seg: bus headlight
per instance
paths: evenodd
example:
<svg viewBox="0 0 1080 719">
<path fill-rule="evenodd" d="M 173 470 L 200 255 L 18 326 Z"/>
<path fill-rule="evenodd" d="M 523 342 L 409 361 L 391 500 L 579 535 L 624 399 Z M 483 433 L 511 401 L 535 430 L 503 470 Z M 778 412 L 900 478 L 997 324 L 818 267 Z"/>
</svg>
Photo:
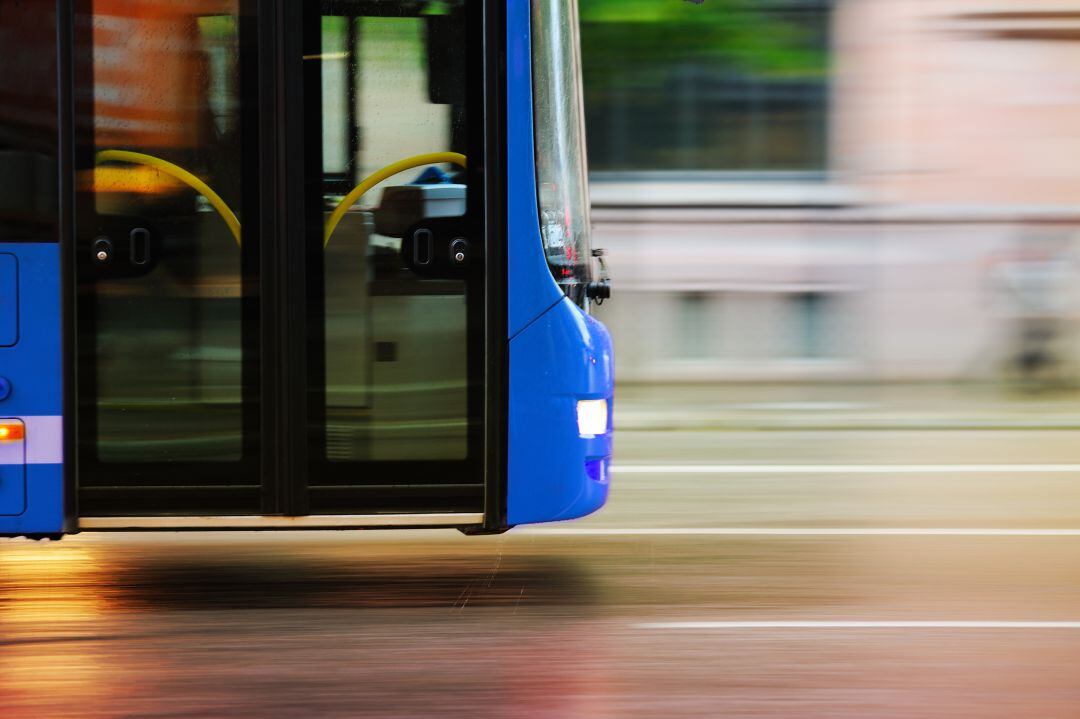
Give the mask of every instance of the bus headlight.
<svg viewBox="0 0 1080 719">
<path fill-rule="evenodd" d="M 577 404 L 577 418 L 580 435 L 584 437 L 593 437 L 605 434 L 608 429 L 608 404 L 606 398 L 597 400 L 579 400 Z"/>
</svg>

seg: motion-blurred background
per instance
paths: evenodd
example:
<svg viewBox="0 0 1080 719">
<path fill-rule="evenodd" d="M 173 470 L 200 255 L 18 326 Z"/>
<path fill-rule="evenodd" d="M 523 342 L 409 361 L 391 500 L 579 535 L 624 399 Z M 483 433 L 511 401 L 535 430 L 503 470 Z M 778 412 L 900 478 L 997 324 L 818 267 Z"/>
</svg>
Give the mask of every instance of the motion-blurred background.
<svg viewBox="0 0 1080 719">
<path fill-rule="evenodd" d="M 654 396 L 641 386 L 698 383 L 694 391 L 661 390 L 655 410 L 675 398 L 712 421 L 772 421 L 753 402 L 787 402 L 791 411 L 849 412 L 995 424 L 1065 413 L 1078 375 L 1078 249 L 1080 221 L 1080 6 L 1073 0 L 712 0 L 699 4 L 670 0 L 581 0 L 583 63 L 595 244 L 607 249 L 616 295 L 597 312 L 614 332 L 623 400 Z"/>
<path fill-rule="evenodd" d="M 606 249 L 615 295 L 596 310 L 613 332 L 617 354 L 616 455 L 609 506 L 583 521 L 476 538 L 437 532 L 87 534 L 46 545 L 10 543 L 0 547 L 0 717 L 80 716 L 491 716 L 511 719 L 665 717 L 1003 718 L 1080 716 L 1080 522 L 1080 0 L 579 0 L 595 244 Z"/>
</svg>

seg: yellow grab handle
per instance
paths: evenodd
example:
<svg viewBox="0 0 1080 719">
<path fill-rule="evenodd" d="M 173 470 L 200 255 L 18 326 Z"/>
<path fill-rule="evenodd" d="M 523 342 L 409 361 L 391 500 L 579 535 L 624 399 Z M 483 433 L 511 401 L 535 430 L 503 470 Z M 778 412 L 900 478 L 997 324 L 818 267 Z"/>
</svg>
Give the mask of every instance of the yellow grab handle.
<svg viewBox="0 0 1080 719">
<path fill-rule="evenodd" d="M 163 159 L 143 153 L 123 150 L 104 150 L 97 153 L 96 158 L 98 162 L 116 161 L 147 165 L 160 170 L 186 184 L 206 198 L 227 224 L 238 245 L 241 245 L 241 227 L 236 215 L 215 191 L 199 178 L 181 167 Z M 324 231 L 324 247 L 328 243 L 332 234 L 349 208 L 374 186 L 394 175 L 409 169 L 429 164 L 450 163 L 466 168 L 466 158 L 463 154 L 452 152 L 434 152 L 409 157 L 386 166 L 368 176 L 343 198 L 327 220 Z"/>
<path fill-rule="evenodd" d="M 345 196 L 331 214 L 326 223 L 324 231 L 324 248 L 328 243 L 330 238 L 348 209 L 373 187 L 388 178 L 403 171 L 424 165 L 444 163 L 452 163 L 466 168 L 466 158 L 463 154 L 452 152 L 432 152 L 406 158 L 386 166 L 376 171 L 367 177 Z"/>
<path fill-rule="evenodd" d="M 154 156 L 137 152 L 121 150 L 102 150 L 95 155 L 98 162 L 116 161 L 147 165 L 158 169 L 184 183 L 206 198 L 226 223 L 237 244 L 241 245 L 241 228 L 237 217 L 220 196 L 201 179 L 175 164 Z"/>
</svg>

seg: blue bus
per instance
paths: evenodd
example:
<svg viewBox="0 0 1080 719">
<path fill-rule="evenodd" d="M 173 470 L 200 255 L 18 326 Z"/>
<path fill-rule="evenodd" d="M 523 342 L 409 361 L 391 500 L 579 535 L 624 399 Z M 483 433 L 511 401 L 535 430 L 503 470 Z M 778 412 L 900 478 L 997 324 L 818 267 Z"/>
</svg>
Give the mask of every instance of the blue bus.
<svg viewBox="0 0 1080 719">
<path fill-rule="evenodd" d="M 567 0 L 0 0 L 0 44 L 6 51 L 0 86 L 0 536 L 54 537 L 88 530 L 453 527 L 470 534 L 498 533 L 516 525 L 576 518 L 598 509 L 607 497 L 612 439 L 613 364 L 609 334 L 589 312 L 609 291 L 590 238 L 575 2 Z"/>
</svg>

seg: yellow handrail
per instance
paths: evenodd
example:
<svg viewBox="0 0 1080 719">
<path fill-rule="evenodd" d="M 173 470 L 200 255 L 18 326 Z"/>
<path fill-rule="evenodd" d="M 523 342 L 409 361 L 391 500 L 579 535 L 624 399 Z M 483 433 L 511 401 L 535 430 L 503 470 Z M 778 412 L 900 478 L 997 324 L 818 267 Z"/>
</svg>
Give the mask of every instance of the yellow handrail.
<svg viewBox="0 0 1080 719">
<path fill-rule="evenodd" d="M 117 161 L 141 164 L 153 167 L 183 182 L 206 198 L 226 223 L 237 244 L 241 245 L 241 229 L 239 221 L 231 209 L 218 194 L 203 181 L 191 173 L 175 164 L 154 156 L 138 152 L 119 150 L 104 150 L 97 153 L 96 158 L 98 162 Z"/>
<path fill-rule="evenodd" d="M 452 152 L 432 152 L 406 158 L 386 166 L 369 175 L 344 197 L 331 214 L 326 223 L 324 231 L 324 248 L 328 243 L 330 238 L 348 209 L 363 195 L 382 181 L 402 171 L 425 165 L 443 163 L 452 163 L 466 168 L 466 158 L 463 154 Z"/>
<path fill-rule="evenodd" d="M 97 162 L 118 161 L 147 165 L 160 170 L 186 184 L 206 198 L 227 224 L 238 245 L 241 245 L 241 227 L 236 215 L 220 196 L 201 179 L 179 166 L 158 157 L 138 152 L 122 150 L 104 150 L 97 153 Z M 429 164 L 450 163 L 466 167 L 466 155 L 453 152 L 432 152 L 406 158 L 386 166 L 370 174 L 343 198 L 328 218 L 324 230 L 324 248 L 328 243 L 330 238 L 346 212 L 362 196 L 376 185 L 394 175 L 409 169 Z"/>
</svg>

